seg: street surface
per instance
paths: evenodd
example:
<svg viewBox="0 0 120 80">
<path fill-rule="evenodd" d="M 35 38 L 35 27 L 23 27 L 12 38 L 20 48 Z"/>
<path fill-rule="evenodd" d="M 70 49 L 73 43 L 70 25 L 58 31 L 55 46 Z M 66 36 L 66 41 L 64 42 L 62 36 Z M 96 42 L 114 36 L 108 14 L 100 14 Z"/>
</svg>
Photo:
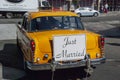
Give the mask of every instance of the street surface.
<svg viewBox="0 0 120 80">
<path fill-rule="evenodd" d="M 90 80 L 120 80 L 120 42 L 120 15 L 118 16 L 106 16 L 94 18 L 88 17 L 83 17 L 82 20 L 83 21 L 86 28 L 86 29 L 103 35 L 104 37 L 105 35 L 105 55 L 107 59 L 105 64 L 99 65 L 96 66 L 93 73 L 90 77 Z M 51 80 L 52 72 L 50 71 L 32 71 L 26 72 L 23 70 L 22 63 L 22 57 L 17 48 L 16 43 L 16 24 L 20 19 L 0 19 L 0 61 L 2 64 L 2 66 L 0 70 L 1 73 L 0 74 L 3 80 L 5 79 L 12 80 Z M 81 68 L 75 68 L 77 69 L 60 70 L 56 70 L 55 73 L 54 80 L 81 80 L 81 77 L 85 77 L 85 76 Z"/>
</svg>

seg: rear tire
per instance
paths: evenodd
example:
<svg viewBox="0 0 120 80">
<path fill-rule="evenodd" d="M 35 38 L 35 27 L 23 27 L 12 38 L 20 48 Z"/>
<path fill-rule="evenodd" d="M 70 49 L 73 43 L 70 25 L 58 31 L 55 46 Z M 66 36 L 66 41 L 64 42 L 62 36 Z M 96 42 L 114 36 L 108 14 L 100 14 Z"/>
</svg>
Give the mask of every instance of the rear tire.
<svg viewBox="0 0 120 80">
<path fill-rule="evenodd" d="M 27 67 L 27 61 L 26 63 L 24 56 L 23 59 L 23 68 L 26 73 L 29 73 L 33 71 L 31 70 Z"/>
<path fill-rule="evenodd" d="M 9 19 L 13 18 L 13 13 L 6 13 L 5 17 Z"/>
<path fill-rule="evenodd" d="M 96 17 L 99 15 L 96 11 L 93 16 Z"/>
<path fill-rule="evenodd" d="M 17 48 L 21 47 L 19 45 L 18 36 L 16 39 Z"/>
<path fill-rule="evenodd" d="M 27 66 L 26 63 L 22 50 L 21 51 L 19 41 L 17 36 L 16 41 L 16 43 L 18 51 L 22 58 L 22 68 L 25 70 L 27 70 Z"/>
<path fill-rule="evenodd" d="M 81 13 L 77 13 L 78 16 L 81 17 Z"/>
</svg>

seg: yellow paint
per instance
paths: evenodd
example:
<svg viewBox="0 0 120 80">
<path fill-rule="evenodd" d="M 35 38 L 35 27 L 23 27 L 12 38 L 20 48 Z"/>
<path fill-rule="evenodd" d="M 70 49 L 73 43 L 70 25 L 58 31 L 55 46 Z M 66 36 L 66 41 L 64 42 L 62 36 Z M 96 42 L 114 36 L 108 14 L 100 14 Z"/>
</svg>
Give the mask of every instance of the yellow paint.
<svg viewBox="0 0 120 80">
<path fill-rule="evenodd" d="M 76 16 L 78 15 L 72 12 L 66 11 L 48 11 L 40 12 L 42 11 L 38 12 L 33 12 L 29 13 L 32 20 L 33 19 L 38 17 L 47 16 Z"/>
<path fill-rule="evenodd" d="M 28 61 L 33 62 L 35 62 L 37 64 L 43 63 L 47 63 L 51 61 L 49 60 L 52 60 L 53 50 L 53 41 L 52 43 L 53 39 L 53 36 L 58 35 L 71 35 L 80 34 L 84 34 L 86 35 L 86 39 L 87 53 L 90 54 L 91 59 L 96 59 L 96 53 L 97 53 L 101 54 L 100 58 L 101 56 L 102 58 L 102 54 L 101 50 L 99 47 L 99 39 L 100 35 L 97 34 L 86 30 L 52 30 L 48 31 L 34 32 L 29 32 L 25 33 L 28 35 L 26 35 L 30 40 L 34 40 L 35 42 L 35 52 L 33 53 L 29 50 L 29 51 L 23 54 L 27 54 L 30 55 L 30 56 L 25 55 L 25 57 L 26 57 Z M 46 16 L 76 16 L 77 18 L 77 15 L 72 12 L 66 12 L 68 11 L 63 12 L 59 11 L 60 12 L 56 11 L 49 11 L 47 12 L 33 12 L 29 13 L 29 17 L 28 15 L 29 20 L 32 19 L 39 17 Z M 47 54 L 49 55 L 48 59 L 44 59 L 44 55 Z M 33 57 L 29 57 L 32 56 L 29 54 L 33 54 L 34 54 L 34 58 L 32 60 L 31 58 Z M 40 61 L 37 61 L 37 58 L 40 58 Z M 26 48 L 24 45 L 22 48 L 26 49 Z M 22 34 L 21 36 L 23 36 Z"/>
</svg>

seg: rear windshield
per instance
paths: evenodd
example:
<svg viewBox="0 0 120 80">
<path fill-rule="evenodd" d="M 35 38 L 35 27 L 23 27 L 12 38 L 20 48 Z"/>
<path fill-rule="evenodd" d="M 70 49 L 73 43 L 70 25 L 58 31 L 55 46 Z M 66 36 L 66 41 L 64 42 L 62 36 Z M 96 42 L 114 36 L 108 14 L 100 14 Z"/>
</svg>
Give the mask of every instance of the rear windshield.
<svg viewBox="0 0 120 80">
<path fill-rule="evenodd" d="M 83 30 L 84 28 L 81 22 L 79 17 L 77 17 L 71 16 L 73 17 L 69 16 L 61 16 L 57 17 L 49 16 L 47 17 L 40 17 L 36 18 L 31 21 L 31 31 L 35 31 L 46 30 L 61 29 L 79 29 Z"/>
</svg>

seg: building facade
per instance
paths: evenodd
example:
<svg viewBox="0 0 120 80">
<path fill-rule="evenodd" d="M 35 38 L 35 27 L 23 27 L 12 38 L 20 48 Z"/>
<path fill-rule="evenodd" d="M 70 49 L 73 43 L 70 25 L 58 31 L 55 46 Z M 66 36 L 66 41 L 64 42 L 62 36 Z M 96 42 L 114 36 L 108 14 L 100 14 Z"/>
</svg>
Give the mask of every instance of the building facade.
<svg viewBox="0 0 120 80">
<path fill-rule="evenodd" d="M 120 11 L 120 0 L 101 0 L 101 5 L 104 5 L 106 2 L 108 5 L 108 10 L 111 11 Z"/>
<path fill-rule="evenodd" d="M 79 7 L 91 7 L 99 11 L 100 11 L 102 6 L 105 6 L 106 2 L 108 5 L 108 10 L 111 11 L 120 11 L 120 0 L 48 0 L 52 6 L 53 7 L 56 9 L 69 10 L 73 10 Z"/>
</svg>

